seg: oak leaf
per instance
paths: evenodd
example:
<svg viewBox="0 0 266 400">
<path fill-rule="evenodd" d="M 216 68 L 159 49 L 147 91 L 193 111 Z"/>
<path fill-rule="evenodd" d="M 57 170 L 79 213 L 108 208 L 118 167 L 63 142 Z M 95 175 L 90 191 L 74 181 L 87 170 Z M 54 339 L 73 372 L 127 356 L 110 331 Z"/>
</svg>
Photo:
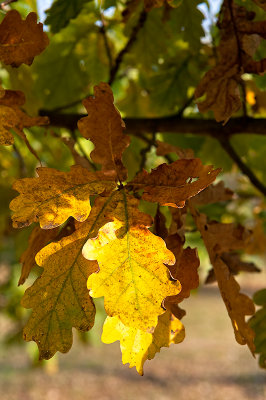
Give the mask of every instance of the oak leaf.
<svg viewBox="0 0 266 400">
<path fill-rule="evenodd" d="M 162 347 L 168 347 L 173 343 L 177 344 L 183 341 L 185 336 L 185 332 L 183 324 L 179 320 L 174 317 L 167 311 L 165 313 L 159 316 L 157 325 L 153 334 L 145 332 L 136 328 L 126 326 L 121 322 L 117 316 L 113 317 L 107 317 L 103 327 L 102 340 L 105 343 L 112 343 L 119 340 L 122 354 L 122 361 L 124 364 L 129 363 L 129 367 L 131 368 L 135 366 L 137 371 L 141 375 L 143 375 L 143 366 L 146 360 L 150 360 L 154 358 L 156 353 L 159 352 Z"/>
<path fill-rule="evenodd" d="M 170 153 L 176 153 L 179 157 L 181 159 L 186 158 L 184 159 L 189 159 L 194 158 L 194 151 L 191 149 L 185 149 L 157 140 L 156 143 L 157 148 L 156 150 L 156 154 L 160 156 L 164 156 Z"/>
<path fill-rule="evenodd" d="M 240 259 L 240 255 L 236 252 L 230 252 L 226 253 L 222 253 L 221 258 L 224 263 L 228 266 L 229 270 L 232 275 L 236 275 L 243 271 L 246 272 L 252 273 L 262 271 L 252 262 L 247 262 L 243 261 Z M 215 274 L 214 269 L 211 269 L 208 273 L 208 275 L 205 281 L 205 283 L 211 283 L 216 281 L 216 277 Z"/>
<path fill-rule="evenodd" d="M 0 25 L 0 60 L 5 64 L 14 67 L 18 67 L 23 63 L 31 66 L 35 56 L 39 55 L 47 46 L 49 44 L 49 40 L 47 34 L 43 32 L 43 23 L 37 23 L 37 14 L 33 12 L 29 13 L 24 21 L 16 10 L 12 10 L 8 12 Z"/>
<path fill-rule="evenodd" d="M 117 315 L 124 325 L 151 332 L 157 324 L 158 316 L 163 313 L 162 302 L 166 296 L 179 293 L 181 288 L 179 282 L 172 282 L 165 264 L 171 265 L 175 262 L 173 254 L 167 249 L 164 241 L 150 232 L 144 225 L 134 225 L 134 215 L 129 215 L 135 211 L 130 206 L 131 201 L 135 203 L 135 199 L 122 192 L 124 198 L 123 209 L 119 207 L 119 220 L 115 218 L 115 221 L 107 224 L 100 229 L 97 239 L 90 239 L 84 247 L 83 252 L 84 257 L 90 260 L 97 260 L 99 264 L 99 272 L 89 276 L 88 285 L 92 297 L 105 297 L 105 308 L 108 315 L 113 316 Z"/>
<path fill-rule="evenodd" d="M 20 261 L 22 265 L 22 269 L 20 278 L 18 284 L 19 285 L 23 284 L 26 280 L 28 278 L 29 274 L 32 269 L 36 264 L 35 257 L 39 251 L 51 241 L 55 239 L 58 233 L 58 229 L 46 230 L 41 229 L 40 227 L 36 226 L 33 230 L 29 238 L 29 243 L 27 248 L 20 257 Z"/>
<path fill-rule="evenodd" d="M 251 21 L 255 18 L 255 14 L 229 0 L 224 0 L 218 23 L 221 33 L 221 37 L 219 45 L 217 49 L 218 57 L 218 63 L 209 71 L 204 76 L 195 91 L 195 97 L 198 98 L 205 94 L 206 99 L 198 104 L 199 111 L 204 112 L 209 110 L 213 110 L 216 120 L 226 123 L 233 113 L 237 111 L 241 106 L 239 86 L 242 74 L 249 73 L 263 74 L 266 69 L 266 59 L 256 61 L 252 58 L 262 38 L 266 39 L 266 21 Z"/>
<path fill-rule="evenodd" d="M 45 247 L 36 255 L 36 263 L 44 269 L 42 274 L 29 289 L 27 289 L 22 300 L 22 305 L 27 308 L 32 308 L 33 311 L 24 329 L 23 335 L 26 341 L 34 340 L 38 345 L 40 353 L 40 359 L 49 359 L 58 351 L 65 353 L 72 347 L 72 326 L 81 331 L 86 331 L 92 328 L 94 323 L 95 309 L 93 302 L 89 295 L 86 284 L 88 276 L 92 273 L 96 271 L 98 267 L 96 262 L 86 260 L 82 255 L 82 247 L 88 238 L 91 227 L 87 221 L 83 224 L 80 224 L 79 229 L 71 235 L 64 238 L 58 242 L 51 243 Z"/>
<path fill-rule="evenodd" d="M 25 98 L 24 94 L 20 91 L 4 90 L 0 98 L 0 145 L 10 145 L 14 143 L 14 138 L 11 132 L 13 130 L 25 141 L 31 152 L 36 156 L 35 151 L 31 148 L 23 131 L 23 129 L 35 126 L 47 125 L 49 123 L 49 119 L 46 117 L 31 117 L 26 114 L 20 107 L 25 103 Z"/>
<path fill-rule="evenodd" d="M 91 210 L 90 201 L 90 195 L 100 194 L 104 192 L 112 191 L 116 185 L 110 177 L 101 172 L 90 172 L 86 169 L 79 166 L 72 166 L 70 172 L 63 172 L 50 168 L 37 168 L 38 178 L 26 178 L 18 180 L 14 183 L 13 188 L 21 194 L 10 202 L 10 207 L 14 212 L 13 218 L 13 227 L 22 227 L 30 225 L 33 222 L 39 222 L 41 227 L 45 229 L 50 229 L 60 225 L 66 221 L 71 216 L 81 222 L 86 220 Z"/>
<path fill-rule="evenodd" d="M 250 298 L 240 292 L 240 287 L 222 258 L 222 253 L 244 248 L 251 234 L 240 226 L 236 226 L 233 224 L 224 224 L 212 221 L 208 224 L 206 215 L 199 213 L 191 207 L 191 211 L 197 226 L 201 234 L 215 272 L 216 277 L 221 294 L 225 304 L 234 329 L 236 341 L 242 345 L 247 344 L 251 352 L 254 353 L 254 333 L 245 320 L 246 315 L 253 315 L 255 311 L 254 304 Z"/>
<path fill-rule="evenodd" d="M 162 164 L 158 167 L 149 173 L 144 170 L 138 174 L 130 184 L 136 189 L 145 191 L 142 197 L 145 201 L 157 202 L 161 205 L 176 207 L 184 207 L 186 200 L 194 196 L 204 189 L 214 181 L 221 169 L 213 169 L 213 166 L 205 166 L 201 163 L 201 159 L 181 159 L 176 161 L 169 165 L 165 164 Z"/>
<path fill-rule="evenodd" d="M 218 182 L 220 183 L 210 185 L 196 196 L 192 199 L 189 201 L 191 201 L 193 205 L 204 205 L 218 202 L 231 200 L 234 194 L 230 189 L 225 187 L 223 181 Z"/>
<path fill-rule="evenodd" d="M 86 139 L 90 139 L 96 147 L 91 153 L 91 157 L 94 162 L 102 165 L 102 170 L 115 171 L 119 180 L 121 181 L 125 180 L 127 175 L 126 170 L 121 161 L 123 152 L 129 144 L 130 140 L 129 136 L 125 135 L 123 132 L 125 125 L 118 111 L 113 104 L 114 100 L 112 91 L 109 85 L 105 83 L 100 83 L 100 85 L 94 87 L 94 97 L 87 98 L 82 102 L 88 113 L 88 116 L 80 119 L 78 123 L 78 127 L 81 133 Z"/>
<path fill-rule="evenodd" d="M 249 321 L 250 327 L 254 330 L 255 334 L 255 339 L 254 341 L 256 349 L 254 352 L 260 354 L 259 363 L 261 367 L 266 369 L 266 289 L 262 289 L 255 293 L 253 298 L 256 305 L 262 306 L 257 310 L 255 314 Z"/>
</svg>

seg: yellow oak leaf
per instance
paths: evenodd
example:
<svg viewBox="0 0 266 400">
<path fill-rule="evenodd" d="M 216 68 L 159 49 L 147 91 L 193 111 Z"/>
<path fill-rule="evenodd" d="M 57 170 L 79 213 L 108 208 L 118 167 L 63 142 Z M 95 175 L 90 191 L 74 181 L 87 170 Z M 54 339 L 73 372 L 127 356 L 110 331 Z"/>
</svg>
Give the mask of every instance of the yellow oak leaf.
<svg viewBox="0 0 266 400">
<path fill-rule="evenodd" d="M 46 125 L 49 123 L 49 119 L 46 117 L 33 117 L 29 116 L 23 111 L 19 108 L 25 103 L 25 96 L 21 91 L 5 90 L 0 97 L 0 145 L 10 145 L 14 143 L 14 139 L 12 134 L 11 129 L 15 131 L 26 143 L 30 150 L 36 157 L 36 155 L 30 146 L 22 129 L 36 126 Z"/>
<path fill-rule="evenodd" d="M 41 227 L 36 226 L 32 232 L 29 238 L 29 244 L 27 248 L 21 256 L 20 261 L 22 264 L 22 268 L 21 275 L 19 280 L 18 285 L 20 285 L 24 283 L 28 277 L 31 270 L 36 265 L 35 258 L 36 254 L 46 245 L 51 241 L 55 239 L 58 233 L 58 229 L 45 230 L 40 228 Z"/>
<path fill-rule="evenodd" d="M 29 13 L 25 20 L 22 19 L 18 11 L 12 10 L 8 12 L 0 25 L 0 60 L 5 64 L 13 67 L 17 67 L 24 63 L 31 66 L 35 56 L 40 54 L 45 49 L 49 43 L 49 40 L 47 34 L 43 32 L 43 23 L 37 23 L 37 14 L 33 12 Z"/>
<path fill-rule="evenodd" d="M 168 347 L 173 343 L 177 344 L 183 341 L 185 336 L 185 330 L 182 323 L 167 311 L 159 317 L 157 325 L 153 334 L 131 327 L 126 326 L 121 322 L 117 316 L 113 317 L 107 317 L 103 327 L 102 340 L 105 343 L 109 344 L 119 340 L 122 354 L 122 361 L 124 364 L 129 363 L 129 368 L 136 367 L 137 372 L 141 375 L 143 375 L 143 366 L 146 360 L 150 360 L 154 358 L 156 353 L 159 352 L 162 347 Z"/>
<path fill-rule="evenodd" d="M 179 282 L 170 281 L 168 269 L 164 264 L 172 265 L 175 261 L 173 254 L 167 249 L 164 240 L 153 234 L 144 226 L 130 226 L 130 221 L 135 220 L 130 214 L 134 209 L 127 205 L 131 203 L 132 198 L 121 191 L 124 198 L 124 205 L 119 219 L 107 224 L 100 229 L 97 238 L 89 240 L 84 247 L 83 252 L 84 257 L 90 260 L 98 260 L 100 271 L 90 276 L 88 280 L 88 286 L 92 297 L 105 297 L 105 308 L 108 315 L 113 316 L 117 315 L 125 325 L 151 332 L 157 324 L 158 316 L 163 313 L 162 302 L 165 297 L 179 293 L 181 289 Z"/>
<path fill-rule="evenodd" d="M 86 169 L 80 166 L 72 166 L 70 172 L 63 172 L 50 168 L 37 168 L 38 178 L 26 178 L 18 180 L 14 183 L 13 188 L 21 194 L 10 202 L 10 208 L 14 211 L 13 220 L 13 226 L 17 228 L 27 226 L 34 222 L 39 222 L 41 227 L 45 229 L 53 228 L 60 225 L 66 221 L 68 217 L 72 216 L 77 220 L 82 222 L 86 220 L 91 210 L 90 201 L 90 195 L 99 194 L 113 190 L 116 186 L 110 177 L 101 172 L 90 172 Z"/>
<path fill-rule="evenodd" d="M 99 86 L 94 86 L 94 97 L 87 98 L 82 102 L 88 113 L 88 116 L 80 119 L 78 123 L 78 127 L 82 135 L 86 138 L 91 140 L 95 146 L 95 148 L 91 153 L 91 157 L 94 162 L 102 165 L 103 170 L 115 171 L 119 180 L 122 181 L 126 179 L 127 175 L 126 170 L 121 161 L 123 152 L 129 144 L 130 140 L 129 136 L 125 135 L 123 132 L 125 125 L 118 111 L 113 104 L 114 100 L 112 91 L 110 87 L 107 83 L 100 83 Z"/>
<path fill-rule="evenodd" d="M 212 263 L 219 288 L 233 326 L 236 340 L 241 345 L 247 344 L 253 355 L 255 350 L 254 341 L 254 333 L 245 320 L 246 315 L 253 315 L 255 312 L 255 307 L 253 301 L 247 296 L 241 293 L 239 285 L 230 271 L 228 266 L 222 258 L 223 252 L 244 248 L 251 233 L 240 226 L 236 226 L 233 224 L 224 224 L 213 221 L 210 223 L 207 222 L 207 215 L 201 214 L 191 206 L 191 211 L 197 226 L 200 232 Z"/>
<path fill-rule="evenodd" d="M 176 161 L 169 165 L 166 164 L 162 164 L 158 167 L 149 173 L 144 170 L 137 175 L 129 184 L 133 186 L 135 189 L 144 191 L 142 198 L 147 201 L 158 202 L 162 205 L 174 207 L 184 207 L 186 200 L 200 192 L 213 182 L 221 170 L 219 168 L 214 170 L 212 165 L 205 166 L 201 163 L 201 159 L 181 159 Z"/>
<path fill-rule="evenodd" d="M 82 331 L 87 331 L 94 325 L 95 308 L 87 288 L 87 277 L 98 269 L 97 262 L 86 260 L 82 255 L 82 249 L 88 238 L 94 237 L 100 226 L 107 221 L 105 212 L 111 205 L 112 195 L 108 198 L 97 198 L 89 218 L 83 223 L 76 223 L 76 231 L 57 242 L 52 242 L 38 253 L 36 257 L 36 263 L 44 269 L 42 274 L 26 292 L 22 300 L 22 305 L 27 308 L 33 308 L 32 314 L 24 330 L 24 339 L 28 341 L 34 340 L 38 345 L 40 352 L 40 358 L 50 359 L 56 351 L 67 352 L 72 344 L 72 326 Z"/>
</svg>

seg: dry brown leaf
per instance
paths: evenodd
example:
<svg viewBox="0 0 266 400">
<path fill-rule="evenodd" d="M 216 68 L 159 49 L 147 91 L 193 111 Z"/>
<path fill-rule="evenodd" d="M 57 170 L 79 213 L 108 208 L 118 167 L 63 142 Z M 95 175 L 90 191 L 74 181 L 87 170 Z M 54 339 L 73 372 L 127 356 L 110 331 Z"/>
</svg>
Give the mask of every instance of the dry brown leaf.
<svg viewBox="0 0 266 400">
<path fill-rule="evenodd" d="M 240 254 L 239 254 L 235 252 L 230 252 L 232 253 L 222 253 L 221 258 L 224 263 L 228 266 L 229 270 L 232 275 L 236 275 L 243 271 L 243 272 L 247 272 L 251 273 L 256 272 L 260 272 L 260 269 L 252 262 L 245 262 L 240 259 Z M 211 269 L 208 273 L 208 275 L 205 281 L 205 283 L 212 283 L 216 281 L 216 277 L 215 274 L 214 269 Z"/>
<path fill-rule="evenodd" d="M 43 32 L 43 23 L 37 23 L 37 14 L 33 12 L 29 13 L 25 20 L 22 19 L 18 11 L 12 10 L 8 12 L 0 25 L 0 60 L 5 64 L 13 67 L 17 67 L 24 63 L 31 66 L 35 56 L 39 55 L 49 44 L 49 40 L 47 34 Z"/>
<path fill-rule="evenodd" d="M 201 234 L 215 272 L 216 277 L 220 291 L 232 323 L 234 329 L 236 341 L 242 345 L 247 344 L 253 354 L 255 350 L 254 341 L 254 332 L 245 321 L 246 315 L 253 315 L 255 312 L 255 307 L 253 301 L 247 296 L 240 292 L 240 287 L 231 273 L 228 267 L 222 259 L 222 253 L 244 248 L 250 236 L 250 232 L 245 231 L 242 227 L 231 224 L 223 224 L 214 222 L 208 223 L 206 215 L 198 213 L 191 205 L 191 211 L 197 226 Z"/>
<path fill-rule="evenodd" d="M 205 166 L 202 164 L 200 159 L 182 159 L 176 161 L 169 165 L 165 164 L 162 164 L 158 167 L 149 173 L 144 170 L 138 174 L 135 179 L 128 184 L 132 185 L 136 189 L 144 191 L 142 198 L 147 201 L 155 202 L 159 202 L 160 205 L 175 207 L 184 207 L 186 200 L 194 196 L 204 189 L 213 182 L 221 170 L 221 169 L 214 170 L 212 166 Z"/>
<path fill-rule="evenodd" d="M 179 147 L 173 145 L 157 140 L 156 143 L 157 147 L 156 154 L 160 156 L 164 156 L 170 153 L 176 153 L 179 157 L 181 159 L 189 159 L 194 158 L 194 151 L 191 149 L 183 149 Z"/>
<path fill-rule="evenodd" d="M 254 61 L 252 57 L 260 43 L 261 38 L 266 38 L 266 21 L 251 21 L 255 18 L 255 13 L 249 11 L 243 7 L 237 5 L 229 0 L 224 0 L 221 14 L 222 18 L 218 22 L 221 34 L 221 39 L 217 49 L 218 57 L 218 64 L 205 74 L 194 93 L 197 99 L 205 94 L 205 99 L 198 104 L 199 111 L 204 112 L 209 110 L 213 110 L 215 117 L 218 122 L 223 121 L 226 123 L 233 113 L 237 111 L 241 106 L 241 102 L 239 89 L 239 85 L 243 73 L 255 73 L 260 74 L 265 72 L 266 68 L 266 58 L 259 61 Z"/>
<path fill-rule="evenodd" d="M 215 185 L 213 184 L 209 186 L 192 199 L 191 200 L 192 204 L 195 205 L 202 205 L 214 203 L 222 201 L 226 201 L 231 200 L 234 194 L 233 191 L 232 191 L 224 186 L 224 182 L 220 181 L 219 183 Z"/>
<path fill-rule="evenodd" d="M 118 111 L 114 105 L 114 100 L 112 91 L 110 87 L 107 83 L 100 83 L 99 85 L 94 87 L 94 97 L 87 98 L 82 102 L 88 113 L 88 116 L 80 119 L 78 123 L 78 127 L 81 133 L 86 139 L 90 139 L 96 147 L 91 153 L 91 157 L 94 162 L 102 165 L 103 170 L 115 171 L 119 180 L 124 181 L 127 176 L 126 170 L 122 163 L 122 156 L 123 152 L 130 143 L 130 138 L 122 132 L 124 131 L 125 125 Z"/>
</svg>

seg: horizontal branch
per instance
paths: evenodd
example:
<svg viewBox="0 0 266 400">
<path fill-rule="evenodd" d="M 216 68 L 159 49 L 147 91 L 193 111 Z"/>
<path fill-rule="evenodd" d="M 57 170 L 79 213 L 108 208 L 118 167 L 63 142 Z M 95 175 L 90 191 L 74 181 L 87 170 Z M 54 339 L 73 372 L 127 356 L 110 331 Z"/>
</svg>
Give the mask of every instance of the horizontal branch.
<svg viewBox="0 0 266 400">
<path fill-rule="evenodd" d="M 175 115 L 176 116 L 172 116 L 157 118 L 124 118 L 126 126 L 126 133 L 138 136 L 139 133 L 152 133 L 159 132 L 164 133 L 183 134 L 190 133 L 196 135 L 207 135 L 218 139 L 220 137 L 229 137 L 235 134 L 253 134 L 266 135 L 266 119 L 262 118 L 258 118 L 258 119 L 245 117 L 237 118 L 233 118 L 224 126 L 212 119 L 203 119 L 181 118 Z M 70 129 L 76 129 L 78 120 L 87 115 L 79 114 L 68 114 L 56 113 L 46 110 L 41 110 L 41 115 L 45 115 L 49 117 L 51 126 L 64 127 Z"/>
</svg>

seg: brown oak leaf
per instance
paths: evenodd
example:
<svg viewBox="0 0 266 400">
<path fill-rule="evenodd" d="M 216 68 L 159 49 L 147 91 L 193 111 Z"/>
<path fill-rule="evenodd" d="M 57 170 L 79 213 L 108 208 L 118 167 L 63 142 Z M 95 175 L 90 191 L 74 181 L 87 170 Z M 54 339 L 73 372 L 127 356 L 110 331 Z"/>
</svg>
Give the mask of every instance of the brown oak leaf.
<svg viewBox="0 0 266 400">
<path fill-rule="evenodd" d="M 200 159 L 180 159 L 169 165 L 165 164 L 162 164 L 158 167 L 149 173 L 144 170 L 138 174 L 130 184 L 136 189 L 144 191 L 142 198 L 147 201 L 158 202 L 162 205 L 174 207 L 184 207 L 186 200 L 194 196 L 204 189 L 213 182 L 221 170 L 222 169 L 213 169 L 213 166 L 205 166 L 202 164 Z"/>
<path fill-rule="evenodd" d="M 37 23 L 37 14 L 33 12 L 29 13 L 25 20 L 22 19 L 18 11 L 14 10 L 10 10 L 7 14 L 0 25 L 0 60 L 5 64 L 14 67 L 18 67 L 23 63 L 31 66 L 35 56 L 39 55 L 49 44 L 49 40 L 47 34 L 43 30 L 43 23 Z"/>
<path fill-rule="evenodd" d="M 197 226 L 201 234 L 215 272 L 216 277 L 221 294 L 233 326 L 236 340 L 241 345 L 247 344 L 250 350 L 254 354 L 255 349 L 254 342 L 254 332 L 246 322 L 246 315 L 253 315 L 255 312 L 255 307 L 253 301 L 247 296 L 241 293 L 239 285 L 230 271 L 228 266 L 222 258 L 224 252 L 232 251 L 244 248 L 250 236 L 250 232 L 246 231 L 243 227 L 232 224 L 224 224 L 213 221 L 207 223 L 207 215 L 198 213 L 191 205 L 191 211 Z"/>
<path fill-rule="evenodd" d="M 90 139 L 96 147 L 91 153 L 91 157 L 94 162 L 102 165 L 103 170 L 115 171 L 117 176 L 118 180 L 122 181 L 126 179 L 127 173 L 125 168 L 122 163 L 122 156 L 123 152 L 130 143 L 130 138 L 122 132 L 124 131 L 125 125 L 118 111 L 114 105 L 114 100 L 112 91 L 110 87 L 107 83 L 100 83 L 99 85 L 94 87 L 94 97 L 87 98 L 82 102 L 88 113 L 88 116 L 80 119 L 78 123 L 78 127 L 81 133 L 86 139 Z"/>
</svg>

